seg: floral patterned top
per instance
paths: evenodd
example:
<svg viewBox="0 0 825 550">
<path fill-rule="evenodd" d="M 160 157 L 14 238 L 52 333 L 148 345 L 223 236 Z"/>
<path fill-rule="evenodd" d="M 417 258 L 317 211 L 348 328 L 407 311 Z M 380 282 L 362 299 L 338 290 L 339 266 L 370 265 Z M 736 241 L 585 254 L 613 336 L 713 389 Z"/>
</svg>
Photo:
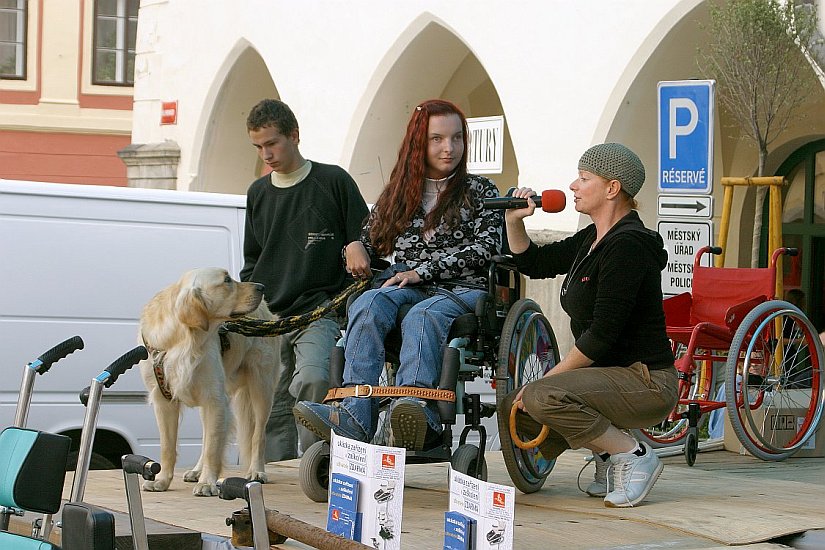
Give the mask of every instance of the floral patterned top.
<svg viewBox="0 0 825 550">
<path fill-rule="evenodd" d="M 501 210 L 483 209 L 483 199 L 499 197 L 498 189 L 490 179 L 468 173 L 467 180 L 470 190 L 472 209 L 464 207 L 460 210 L 461 223 L 450 229 L 443 220 L 436 228 L 433 237 L 427 240 L 423 233 L 425 212 L 422 206 L 417 209 L 407 229 L 396 239 L 392 261 L 405 264 L 416 271 L 424 283 L 468 283 L 474 286 L 487 285 L 487 266 L 490 259 L 501 251 L 503 215 Z M 369 235 L 371 222 L 376 213 L 374 208 L 361 234 L 361 240 L 371 257 L 375 257 L 375 251 L 371 245 Z"/>
</svg>

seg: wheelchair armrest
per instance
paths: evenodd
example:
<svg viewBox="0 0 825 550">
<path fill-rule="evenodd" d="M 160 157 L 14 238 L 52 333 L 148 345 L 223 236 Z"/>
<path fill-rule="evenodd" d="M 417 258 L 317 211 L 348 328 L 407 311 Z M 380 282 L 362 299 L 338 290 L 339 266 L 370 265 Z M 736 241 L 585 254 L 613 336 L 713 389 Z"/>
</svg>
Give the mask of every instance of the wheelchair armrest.
<svg viewBox="0 0 825 550">
<path fill-rule="evenodd" d="M 731 333 L 735 332 L 742 321 L 747 314 L 758 305 L 766 301 L 767 297 L 763 295 L 750 299 L 730 307 L 726 310 L 725 317 L 725 322 Z"/>
<path fill-rule="evenodd" d="M 504 254 L 500 255 L 494 255 L 491 259 L 491 263 L 496 266 L 504 268 L 513 271 L 517 271 L 516 265 L 513 260 L 513 256 L 509 254 Z"/>
<path fill-rule="evenodd" d="M 90 504 L 79 502 L 66 502 L 62 510 L 62 547 L 66 550 L 107 550 L 115 548 L 115 522 L 114 515 L 107 510 Z"/>
</svg>

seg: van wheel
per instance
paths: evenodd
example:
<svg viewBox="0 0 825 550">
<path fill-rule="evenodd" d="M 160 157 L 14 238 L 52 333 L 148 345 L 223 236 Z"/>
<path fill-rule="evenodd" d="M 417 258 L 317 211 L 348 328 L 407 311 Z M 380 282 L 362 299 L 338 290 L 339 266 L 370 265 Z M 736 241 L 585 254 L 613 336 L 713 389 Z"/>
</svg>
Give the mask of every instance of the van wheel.
<svg viewBox="0 0 825 550">
<path fill-rule="evenodd" d="M 94 452 L 92 452 L 90 459 L 89 470 L 98 470 L 117 469 L 119 468 L 104 456 Z M 75 471 L 79 456 L 79 451 L 71 451 L 68 456 L 67 461 L 66 471 Z"/>
</svg>

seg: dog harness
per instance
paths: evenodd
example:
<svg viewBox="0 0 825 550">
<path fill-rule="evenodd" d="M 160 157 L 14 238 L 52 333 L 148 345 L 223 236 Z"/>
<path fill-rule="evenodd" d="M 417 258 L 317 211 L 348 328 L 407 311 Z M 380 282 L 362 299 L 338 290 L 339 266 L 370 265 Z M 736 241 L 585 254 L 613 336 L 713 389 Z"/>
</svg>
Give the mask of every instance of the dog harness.
<svg viewBox="0 0 825 550">
<path fill-rule="evenodd" d="M 152 360 L 153 368 L 153 372 L 160 391 L 164 398 L 171 401 L 173 397 L 166 383 L 165 374 L 163 364 L 166 355 L 166 351 L 155 348 L 147 344 L 145 338 L 141 336 L 144 346 L 147 350 Z M 225 331 L 219 331 L 219 335 L 222 355 L 230 349 L 230 342 Z"/>
</svg>

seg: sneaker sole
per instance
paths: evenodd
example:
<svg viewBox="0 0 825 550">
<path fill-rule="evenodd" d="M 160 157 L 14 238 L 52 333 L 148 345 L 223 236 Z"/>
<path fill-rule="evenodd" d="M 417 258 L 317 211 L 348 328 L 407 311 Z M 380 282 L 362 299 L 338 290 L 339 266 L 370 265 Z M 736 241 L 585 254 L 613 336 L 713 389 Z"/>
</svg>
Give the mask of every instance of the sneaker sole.
<svg viewBox="0 0 825 550">
<path fill-rule="evenodd" d="M 648 483 L 646 488 L 640 496 L 630 501 L 622 503 L 615 503 L 605 500 L 605 507 L 620 508 L 632 507 L 640 503 L 647 496 L 663 470 L 664 464 L 660 462 L 651 476 L 651 481 Z"/>
<path fill-rule="evenodd" d="M 311 410 L 299 402 L 293 408 L 293 414 L 300 425 L 302 425 L 314 434 L 328 442 L 331 440 L 331 428 L 314 414 Z"/>
<path fill-rule="evenodd" d="M 403 402 L 395 406 L 392 411 L 390 421 L 393 438 L 393 445 L 405 448 L 409 450 L 418 451 L 423 449 L 427 431 L 427 419 L 425 413 L 420 405 L 413 403 L 407 403 Z"/>
<path fill-rule="evenodd" d="M 603 498 L 607 496 L 607 491 L 593 491 L 585 490 L 586 494 L 591 497 Z"/>
</svg>

